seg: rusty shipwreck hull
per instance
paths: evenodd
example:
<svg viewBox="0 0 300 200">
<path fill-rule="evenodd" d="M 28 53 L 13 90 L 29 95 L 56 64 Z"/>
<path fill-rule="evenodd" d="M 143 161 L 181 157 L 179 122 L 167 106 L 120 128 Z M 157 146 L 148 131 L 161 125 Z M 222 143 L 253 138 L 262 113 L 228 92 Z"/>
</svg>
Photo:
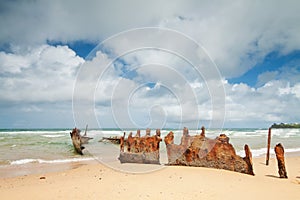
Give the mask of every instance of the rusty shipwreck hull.
<svg viewBox="0 0 300 200">
<path fill-rule="evenodd" d="M 205 130 L 203 126 L 201 135 L 190 136 L 187 128 L 183 128 L 183 133 L 180 144 L 174 144 L 174 135 L 172 131 L 163 139 L 166 145 L 168 160 L 168 165 L 194 166 L 197 167 L 205 167 L 229 170 L 247 174 L 254 175 L 252 161 L 252 155 L 249 146 L 245 144 L 245 157 L 243 158 L 237 155 L 235 149 L 229 142 L 229 139 L 224 133 L 214 139 L 207 138 L 205 135 Z M 125 133 L 120 139 L 120 154 L 119 159 L 121 163 L 136 163 L 155 164 L 159 164 L 159 144 L 162 140 L 160 137 L 160 130 L 157 128 L 155 136 L 150 136 L 150 129 L 146 129 L 146 135 L 141 138 L 139 129 L 134 137 L 131 132 L 125 141 Z"/>
<path fill-rule="evenodd" d="M 222 134 L 216 138 L 212 139 L 205 137 L 205 130 L 203 127 L 201 135 L 190 136 L 187 128 L 184 128 L 182 137 L 180 145 L 174 144 L 174 136 L 173 132 L 169 132 L 169 133 L 164 139 L 166 145 L 167 151 L 168 161 L 168 165 L 179 165 L 186 166 L 205 167 L 221 169 L 229 170 L 247 174 L 254 175 L 252 163 L 252 155 L 249 146 L 245 144 L 246 157 L 243 158 L 237 155 L 233 146 L 229 142 L 229 138 L 224 134 Z"/>
<path fill-rule="evenodd" d="M 159 152 L 157 151 L 155 152 L 142 152 L 138 153 L 120 152 L 120 154 L 119 159 L 121 163 L 133 163 L 150 164 L 160 164 L 159 157 Z"/>
<path fill-rule="evenodd" d="M 140 135 L 140 130 L 137 131 L 136 136 L 133 137 L 131 132 L 129 135 L 127 139 L 125 141 L 125 132 L 124 134 L 120 139 L 120 155 L 118 159 L 119 159 L 121 163 L 133 163 L 154 164 L 160 164 L 159 157 L 159 145 L 162 140 L 160 137 L 160 130 L 158 129 L 157 128 L 156 133 L 154 136 L 150 136 L 150 129 L 146 129 L 146 135 L 142 137 Z"/>
</svg>

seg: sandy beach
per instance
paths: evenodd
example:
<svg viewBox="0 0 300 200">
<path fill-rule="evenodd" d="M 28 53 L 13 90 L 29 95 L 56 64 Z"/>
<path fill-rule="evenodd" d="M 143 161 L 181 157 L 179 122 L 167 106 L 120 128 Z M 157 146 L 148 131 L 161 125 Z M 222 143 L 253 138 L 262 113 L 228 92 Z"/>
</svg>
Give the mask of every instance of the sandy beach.
<svg viewBox="0 0 300 200">
<path fill-rule="evenodd" d="M 166 166 L 159 170 L 149 173 L 135 174 L 120 172 L 107 167 L 97 162 L 92 163 L 85 165 L 78 165 L 73 169 L 64 170 L 59 172 L 54 172 L 40 173 L 0 179 L 0 193 L 1 199 L 254 199 L 299 199 L 300 193 L 300 157 L 287 157 L 286 160 L 288 179 L 282 179 L 278 178 L 277 167 L 277 161 L 271 157 L 269 166 L 265 166 L 265 158 L 254 158 L 254 164 L 255 176 L 247 175 L 224 170 L 194 167 L 172 166 Z M 128 167 L 136 167 L 135 163 Z"/>
</svg>

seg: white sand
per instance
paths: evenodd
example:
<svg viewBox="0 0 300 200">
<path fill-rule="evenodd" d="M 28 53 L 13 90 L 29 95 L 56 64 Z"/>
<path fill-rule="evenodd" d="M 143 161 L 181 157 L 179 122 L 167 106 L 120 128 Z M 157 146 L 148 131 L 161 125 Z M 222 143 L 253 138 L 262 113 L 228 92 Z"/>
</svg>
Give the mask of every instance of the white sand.
<svg viewBox="0 0 300 200">
<path fill-rule="evenodd" d="M 300 199 L 300 157 L 287 157 L 286 162 L 287 171 L 289 179 L 282 179 L 278 178 L 277 167 L 277 162 L 273 157 L 270 161 L 270 165 L 266 167 L 264 158 L 254 159 L 254 170 L 256 175 L 252 176 L 229 171 L 195 167 L 173 166 L 168 166 L 155 172 L 140 174 L 129 174 L 116 171 L 99 164 L 93 164 L 87 165 L 61 172 L 54 172 L 45 174 L 22 176 L 11 178 L 0 178 L 0 198 L 3 199 L 209 199 L 265 199 L 295 199 Z M 39 179 L 44 176 L 46 179 Z"/>
</svg>

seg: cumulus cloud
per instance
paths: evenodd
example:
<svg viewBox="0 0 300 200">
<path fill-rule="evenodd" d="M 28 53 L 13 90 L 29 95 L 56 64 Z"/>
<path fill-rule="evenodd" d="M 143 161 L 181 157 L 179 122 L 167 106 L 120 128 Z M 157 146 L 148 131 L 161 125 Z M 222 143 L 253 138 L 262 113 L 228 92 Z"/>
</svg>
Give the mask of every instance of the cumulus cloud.
<svg viewBox="0 0 300 200">
<path fill-rule="evenodd" d="M 265 126 L 276 121 L 300 121 L 298 108 L 300 95 L 299 72 L 299 61 L 260 74 L 257 78 L 257 85 L 251 86 L 244 83 L 231 84 L 226 80 L 242 75 L 264 59 L 266 55 L 275 52 L 284 55 L 299 49 L 300 43 L 300 18 L 298 1 L 272 2 L 242 1 L 192 1 L 188 3 L 179 0 L 171 3 L 165 2 L 118 1 L 113 3 L 98 1 L 91 3 L 76 1 L 9 1 L 0 3 L 0 20 L 2 28 L 0 34 L 0 100 L 2 105 L 12 105 L 8 102 L 24 103 L 17 108 L 25 113 L 42 113 L 55 103 L 64 104 L 71 101 L 73 96 L 73 108 L 78 112 L 73 115 L 84 126 L 87 120 L 96 126 L 98 117 L 104 126 L 176 126 L 181 122 L 197 126 L 197 119 L 205 123 L 217 116 L 223 116 L 218 111 L 224 100 L 226 104 L 226 126 Z M 204 50 L 172 34 L 156 36 L 157 32 L 151 34 L 141 31 L 137 34 L 132 34 L 101 47 L 103 51 L 94 52 L 96 56 L 91 60 L 84 60 L 67 46 L 52 46 L 46 43 L 53 42 L 71 43 L 77 41 L 100 42 L 112 35 L 131 28 L 140 28 L 147 26 L 155 26 L 174 29 L 181 32 L 203 46 Z M 208 66 L 209 59 L 197 62 L 200 67 L 201 74 L 184 59 L 195 61 L 195 57 L 208 53 L 218 66 L 222 80 L 215 80 L 215 75 Z M 223 82 L 226 92 L 225 99 L 213 98 Z M 153 49 L 137 49 L 142 46 L 155 48 Z M 113 56 L 122 54 L 116 61 Z"/>
<path fill-rule="evenodd" d="M 7 27 L 2 32 L 0 39 L 1 43 L 17 43 L 21 44 L 44 43 L 48 40 L 63 41 L 85 40 L 94 41 L 98 41 L 111 35 L 130 28 L 134 28 L 142 26 L 152 26 L 160 20 L 172 16 L 176 13 L 182 13 L 189 10 L 184 1 L 173 1 L 172 3 L 156 1 L 148 2 L 143 2 L 136 0 L 126 2 L 119 0 L 112 3 L 103 1 L 93 1 L 88 3 L 81 1 L 61 1 L 55 0 L 50 2 L 42 1 L 17 1 L 1 2 L 1 22 L 3 27 Z"/>
<path fill-rule="evenodd" d="M 192 88 L 189 84 L 194 79 L 189 76 L 189 73 L 184 74 L 177 71 L 174 68 L 178 67 L 178 63 L 174 62 L 164 62 L 167 66 L 157 63 L 158 60 L 152 60 L 153 63 L 148 63 L 148 61 L 143 59 L 144 56 L 156 54 L 153 51 L 145 53 L 134 52 L 134 55 L 126 55 L 121 59 L 132 61 L 129 63 L 125 62 L 123 65 L 115 63 L 104 54 L 99 51 L 93 59 L 84 63 L 81 68 L 78 75 L 75 86 L 75 96 L 74 102 L 75 116 L 79 122 L 82 118 L 86 119 L 92 117 L 91 121 L 95 122 L 95 116 L 102 127 L 103 122 L 107 123 L 107 119 L 113 119 L 109 124 L 116 123 L 120 127 L 134 127 L 149 126 L 153 127 L 158 126 L 160 127 L 169 126 L 170 122 L 191 121 L 198 121 L 197 108 L 197 101 L 201 102 L 194 93 L 193 89 L 201 87 L 193 82 L 196 87 Z M 132 71 L 136 73 L 131 77 L 125 74 Z M 162 58 L 157 56 L 159 60 Z M 107 110 L 108 106 L 111 110 Z"/>
<path fill-rule="evenodd" d="M 120 1 L 112 3 L 97 1 L 88 4 L 80 1 L 53 1 L 49 2 L 39 1 L 26 2 L 22 1 L 2 2 L 1 23 L 5 29 L 1 30 L 0 39 L 0 44 L 15 44 L 20 45 L 37 44 L 43 44 L 48 41 L 55 41 L 70 42 L 80 40 L 99 42 L 112 35 L 128 29 L 149 26 L 157 26 L 175 29 L 184 33 L 201 43 L 218 65 L 223 75 L 228 78 L 240 76 L 263 59 L 265 55 L 273 51 L 277 51 L 286 54 L 300 47 L 299 26 L 300 16 L 298 11 L 299 1 L 276 2 L 270 1 L 256 2 L 250 1 L 242 2 L 233 0 L 226 2 L 213 1 L 209 3 L 205 1 L 192 1 L 188 3 L 179 0 L 174 2 L 148 2 L 132 1 L 128 2 Z"/>
<path fill-rule="evenodd" d="M 183 32 L 194 38 L 204 46 L 218 65 L 223 75 L 228 78 L 238 76 L 244 73 L 256 64 L 260 62 L 266 55 L 274 51 L 278 51 L 285 54 L 298 49 L 300 42 L 300 37 L 296 34 L 299 30 L 299 20 L 300 16 L 296 8 L 299 3 L 295 1 L 291 1 L 279 3 L 274 3 L 266 1 L 262 2 L 254 2 L 250 1 L 246 2 L 235 1 L 231 1 L 217 9 L 213 14 L 204 16 L 191 15 L 191 17 L 183 18 L 175 18 L 162 22 L 160 26 L 172 28 Z"/>
<path fill-rule="evenodd" d="M 232 125 L 237 124 L 242 121 L 246 127 L 252 127 L 264 125 L 264 126 L 268 126 L 275 122 L 295 122 L 299 121 L 300 113 L 296 107 L 299 102 L 299 82 L 291 87 L 290 83 L 284 80 L 271 80 L 266 83 L 262 86 L 257 88 L 252 88 L 247 85 L 242 83 L 238 84 L 232 84 L 226 83 L 226 104 L 227 112 L 226 119 L 227 123 Z"/>
<path fill-rule="evenodd" d="M 85 61 L 76 55 L 74 51 L 65 46 L 57 46 L 57 47 L 46 45 L 34 47 L 25 52 L 7 53 L 1 52 L 0 57 L 0 72 L 1 80 L 0 78 L 1 100 L 4 101 L 14 101 L 18 102 L 22 101 L 35 102 L 44 101 L 49 102 L 58 101 L 71 101 L 74 81 L 79 65 Z"/>
<path fill-rule="evenodd" d="M 250 1 L 242 2 L 233 0 L 226 2 L 213 1 L 209 3 L 205 1 L 192 1 L 188 3 L 184 1 L 166 2 L 148 2 L 133 1 L 127 2 L 119 1 L 112 3 L 97 1 L 88 4 L 80 1 L 53 1 L 49 2 L 39 1 L 26 2 L 22 1 L 2 2 L 1 23 L 5 29 L 1 30 L 0 39 L 0 44 L 43 44 L 48 41 L 55 41 L 70 42 L 80 40 L 86 40 L 98 42 L 118 32 L 133 28 L 148 26 L 158 26 L 170 28 L 183 32 L 202 44 L 219 66 L 222 73 L 225 77 L 235 77 L 244 73 L 271 52 L 276 51 L 286 54 L 298 48 L 300 44 L 299 11 L 298 13 L 299 1 L 276 2 L 270 1 L 256 2 Z"/>
</svg>

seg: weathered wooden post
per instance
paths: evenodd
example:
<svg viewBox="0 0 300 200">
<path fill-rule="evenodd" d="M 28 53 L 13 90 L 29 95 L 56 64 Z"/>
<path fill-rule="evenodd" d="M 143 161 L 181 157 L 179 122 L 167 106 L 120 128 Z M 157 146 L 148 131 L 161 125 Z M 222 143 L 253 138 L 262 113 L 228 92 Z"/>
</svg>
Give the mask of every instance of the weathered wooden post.
<svg viewBox="0 0 300 200">
<path fill-rule="evenodd" d="M 279 168 L 278 172 L 280 176 L 280 178 L 288 178 L 287 176 L 286 167 L 285 169 L 284 154 L 284 149 L 281 143 L 280 143 L 276 145 L 274 149 L 275 151 L 278 164 L 278 168 Z"/>
<path fill-rule="evenodd" d="M 271 128 L 269 128 L 268 133 L 267 148 L 266 163 L 266 165 L 269 165 L 270 149 L 271 137 Z"/>
</svg>

